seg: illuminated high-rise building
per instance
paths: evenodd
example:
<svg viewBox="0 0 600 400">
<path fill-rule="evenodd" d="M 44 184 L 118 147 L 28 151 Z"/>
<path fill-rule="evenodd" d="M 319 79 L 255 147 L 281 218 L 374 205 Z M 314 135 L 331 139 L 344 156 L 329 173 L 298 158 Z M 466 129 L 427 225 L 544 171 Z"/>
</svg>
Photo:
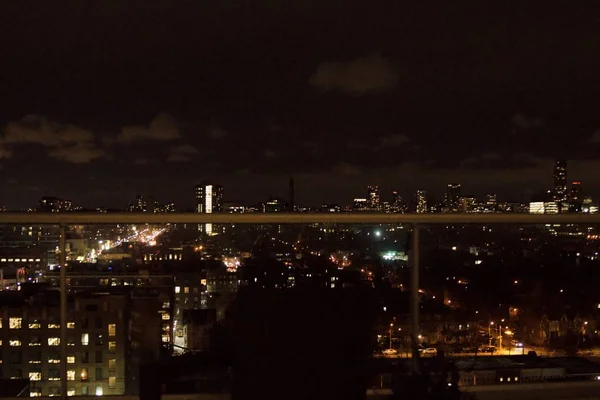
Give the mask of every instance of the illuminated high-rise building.
<svg viewBox="0 0 600 400">
<path fill-rule="evenodd" d="M 415 198 L 416 210 L 415 208 L 416 213 L 426 213 L 428 212 L 427 205 L 426 192 L 423 190 L 417 190 L 416 193 Z"/>
<path fill-rule="evenodd" d="M 580 181 L 573 181 L 570 189 L 568 193 L 568 208 L 569 212 L 582 212 L 583 199 L 582 190 Z"/>
<path fill-rule="evenodd" d="M 393 191 L 392 194 L 392 202 L 390 207 L 390 211 L 394 213 L 405 213 L 406 211 L 406 206 L 401 196 L 397 191 Z"/>
<path fill-rule="evenodd" d="M 567 164 L 566 160 L 556 160 L 554 167 L 554 173 L 553 177 L 554 183 L 554 200 L 558 202 L 563 202 L 567 200 Z"/>
<path fill-rule="evenodd" d="M 444 205 L 446 209 L 446 212 L 457 212 L 459 207 L 459 200 L 461 196 L 461 185 L 457 183 L 448 183 L 444 201 Z"/>
<path fill-rule="evenodd" d="M 370 185 L 371 186 L 367 186 L 367 195 L 368 207 L 372 209 L 379 209 L 380 207 L 380 199 L 378 191 L 378 186 L 374 186 Z"/>
<path fill-rule="evenodd" d="M 498 210 L 498 196 L 496 196 L 496 193 L 489 193 L 485 195 L 485 203 L 483 206 L 484 210 L 488 212 L 494 212 Z"/>
<path fill-rule="evenodd" d="M 458 208 L 460 212 L 467 213 L 474 212 L 476 208 L 476 200 L 475 196 L 461 196 L 459 199 L 459 204 Z"/>
<path fill-rule="evenodd" d="M 197 207 L 196 211 L 199 213 L 203 213 L 208 214 L 222 212 L 223 210 L 223 186 L 217 185 L 208 182 L 204 182 L 196 186 L 196 193 Z M 202 232 L 212 235 L 215 231 L 213 224 L 209 223 L 204 224 L 200 224 L 198 228 Z"/>
</svg>

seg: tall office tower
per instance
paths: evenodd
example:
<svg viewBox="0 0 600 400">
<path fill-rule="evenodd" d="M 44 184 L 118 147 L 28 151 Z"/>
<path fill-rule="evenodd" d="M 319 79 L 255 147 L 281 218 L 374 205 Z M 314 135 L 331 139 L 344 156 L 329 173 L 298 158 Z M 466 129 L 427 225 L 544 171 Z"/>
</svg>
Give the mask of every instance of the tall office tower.
<svg viewBox="0 0 600 400">
<path fill-rule="evenodd" d="M 416 213 L 426 213 L 428 212 L 427 207 L 426 192 L 423 190 L 417 190 L 416 193 L 415 199 L 416 209 Z"/>
<path fill-rule="evenodd" d="M 560 202 L 567 201 L 567 164 L 566 160 L 556 160 L 554 167 L 554 200 Z"/>
<path fill-rule="evenodd" d="M 372 209 L 379 209 L 380 207 L 380 199 L 378 191 L 378 186 L 374 186 L 370 185 L 368 186 L 367 187 L 367 195 L 368 207 Z"/>
<path fill-rule="evenodd" d="M 582 212 L 583 199 L 582 190 L 580 181 L 573 181 L 570 189 L 568 193 L 568 208 L 569 212 Z"/>
<path fill-rule="evenodd" d="M 445 206 L 448 212 L 457 212 L 459 207 L 459 200 L 461 196 L 461 185 L 457 183 L 449 183 L 447 186 L 447 190 L 445 196 L 444 206 Z"/>
<path fill-rule="evenodd" d="M 207 182 L 203 182 L 196 186 L 197 213 L 202 213 L 209 214 L 223 211 L 223 186 L 217 185 Z M 217 230 L 210 222 L 205 224 L 198 224 L 199 231 L 203 232 L 209 235 L 215 234 Z"/>
<path fill-rule="evenodd" d="M 135 200 L 131 203 L 129 204 L 128 209 L 129 212 L 147 212 L 147 207 L 148 203 L 146 199 L 142 196 L 141 195 L 137 195 Z"/>
<path fill-rule="evenodd" d="M 391 211 L 395 213 L 405 213 L 406 211 L 406 206 L 403 201 L 402 197 L 400 195 L 397 191 L 393 191 L 392 194 L 392 198 Z"/>
<path fill-rule="evenodd" d="M 492 212 L 493 212 L 497 211 L 498 205 L 497 199 L 497 195 L 494 193 L 487 193 L 486 196 L 484 207 L 485 211 Z"/>
<path fill-rule="evenodd" d="M 573 181 L 571 185 L 571 188 L 569 192 L 569 201 L 581 201 L 582 199 L 582 193 L 581 182 L 579 181 Z"/>
</svg>

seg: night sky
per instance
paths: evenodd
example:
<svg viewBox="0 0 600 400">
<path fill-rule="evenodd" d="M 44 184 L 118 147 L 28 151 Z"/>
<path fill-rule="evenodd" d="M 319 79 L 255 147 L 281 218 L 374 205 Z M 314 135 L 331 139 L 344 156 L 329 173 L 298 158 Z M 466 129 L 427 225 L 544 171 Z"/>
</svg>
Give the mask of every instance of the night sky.
<svg viewBox="0 0 600 400">
<path fill-rule="evenodd" d="M 600 195 L 600 26 L 600 7 L 593 2 L 561 1 L 408 1 L 321 0 L 121 1 L 4 1 L 0 6 L 0 129 L 1 203 L 15 209 L 35 205 L 44 194 L 65 197 L 85 206 L 123 207 L 138 193 L 192 207 L 195 184 L 206 179 L 225 185 L 225 199 L 255 202 L 272 195 L 287 196 L 287 180 L 294 175 L 297 203 L 349 203 L 353 197 L 365 196 L 365 184 L 380 184 L 383 197 L 394 188 L 407 195 L 420 187 L 440 195 L 448 181 L 461 182 L 464 193 L 497 192 L 502 199 L 529 200 L 529 195 L 552 185 L 552 163 L 555 158 L 569 159 L 569 179 L 580 179 L 587 194 Z"/>
</svg>

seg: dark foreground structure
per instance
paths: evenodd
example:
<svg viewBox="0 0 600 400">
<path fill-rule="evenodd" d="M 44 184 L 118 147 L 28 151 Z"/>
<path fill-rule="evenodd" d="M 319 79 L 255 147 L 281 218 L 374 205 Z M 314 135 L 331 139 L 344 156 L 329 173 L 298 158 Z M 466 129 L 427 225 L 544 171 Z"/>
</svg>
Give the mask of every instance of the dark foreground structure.
<svg viewBox="0 0 600 400">
<path fill-rule="evenodd" d="M 234 375 L 232 393 L 233 399 L 362 399 L 366 397 L 365 389 L 367 385 L 369 360 L 372 353 L 370 340 L 376 303 L 371 291 L 357 289 L 327 290 L 301 289 L 289 291 L 254 289 L 240 291 L 234 311 L 234 334 L 233 357 Z"/>
</svg>

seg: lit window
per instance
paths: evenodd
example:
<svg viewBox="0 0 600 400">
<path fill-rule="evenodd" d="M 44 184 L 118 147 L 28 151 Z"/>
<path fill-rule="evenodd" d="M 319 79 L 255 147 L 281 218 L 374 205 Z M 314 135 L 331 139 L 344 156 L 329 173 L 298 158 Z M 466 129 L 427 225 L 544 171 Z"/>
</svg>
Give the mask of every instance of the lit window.
<svg viewBox="0 0 600 400">
<path fill-rule="evenodd" d="M 22 322 L 22 318 L 18 317 L 13 317 L 9 318 L 9 328 L 12 329 L 21 329 Z"/>
<path fill-rule="evenodd" d="M 49 322 L 48 325 L 48 329 L 58 329 L 60 328 L 60 324 L 56 322 Z"/>
<path fill-rule="evenodd" d="M 162 342 L 167 343 L 171 342 L 170 341 L 170 335 L 168 334 L 163 334 L 162 337 Z"/>
<path fill-rule="evenodd" d="M 114 376 L 110 376 L 108 380 L 108 384 L 109 388 L 113 389 L 116 388 L 116 377 Z"/>
<path fill-rule="evenodd" d="M 103 394 L 103 389 L 101 385 L 97 385 L 96 387 L 95 394 L 97 396 L 102 396 Z"/>
<path fill-rule="evenodd" d="M 112 341 L 110 342 L 108 342 L 108 348 L 109 352 L 115 352 L 116 350 L 116 342 Z"/>
<path fill-rule="evenodd" d="M 28 325 L 29 329 L 39 329 L 41 328 L 41 324 L 39 320 L 35 319 L 33 320 L 31 320 Z"/>
<path fill-rule="evenodd" d="M 29 372 L 29 377 L 30 381 L 40 381 L 41 379 L 41 372 Z"/>
<path fill-rule="evenodd" d="M 67 328 L 70 329 L 74 329 L 75 327 L 75 322 L 67 322 Z"/>
<path fill-rule="evenodd" d="M 60 363 L 60 359 L 59 359 L 58 355 L 50 355 L 48 358 L 48 363 L 51 364 L 56 364 Z"/>
<path fill-rule="evenodd" d="M 21 346 L 21 341 L 18 339 L 12 339 L 10 340 L 9 341 L 9 345 L 14 347 Z"/>
<path fill-rule="evenodd" d="M 48 338 L 48 345 L 51 346 L 58 346 L 60 343 L 60 338 L 56 337 L 51 337 L 53 338 Z"/>
<path fill-rule="evenodd" d="M 30 397 L 41 397 L 42 395 L 41 389 L 31 389 L 30 393 Z"/>
<path fill-rule="evenodd" d="M 89 343 L 89 334 L 87 333 L 83 333 L 81 336 L 81 344 L 87 346 Z"/>
<path fill-rule="evenodd" d="M 67 356 L 67 363 L 72 364 L 76 363 L 75 362 L 75 357 L 74 355 L 71 355 Z"/>
<path fill-rule="evenodd" d="M 109 324 L 108 327 L 108 336 L 116 336 L 116 324 Z"/>
<path fill-rule="evenodd" d="M 115 369 L 116 367 L 116 359 L 112 358 L 114 359 L 109 359 L 108 364 L 108 368 L 111 369 Z"/>
<path fill-rule="evenodd" d="M 81 370 L 81 374 L 80 374 L 82 382 L 83 381 L 87 381 L 88 379 L 88 369 L 86 368 L 82 368 Z"/>
<path fill-rule="evenodd" d="M 175 293 L 178 294 L 180 293 L 180 286 L 175 286 Z"/>
<path fill-rule="evenodd" d="M 75 389 L 70 388 L 70 389 L 67 390 L 67 396 L 75 396 Z"/>
<path fill-rule="evenodd" d="M 165 309 L 169 308 L 170 306 L 170 302 L 163 302 L 162 308 Z M 1 323 L 0 326 L 1 328 Z"/>
<path fill-rule="evenodd" d="M 67 373 L 67 380 L 72 381 L 76 380 L 75 379 L 75 370 L 68 370 Z"/>
<path fill-rule="evenodd" d="M 185 287 L 184 289 L 184 293 L 188 294 L 189 292 L 189 287 Z"/>
<path fill-rule="evenodd" d="M 169 320 L 170 318 L 170 314 L 168 313 L 163 313 L 162 316 L 162 320 Z"/>
</svg>

